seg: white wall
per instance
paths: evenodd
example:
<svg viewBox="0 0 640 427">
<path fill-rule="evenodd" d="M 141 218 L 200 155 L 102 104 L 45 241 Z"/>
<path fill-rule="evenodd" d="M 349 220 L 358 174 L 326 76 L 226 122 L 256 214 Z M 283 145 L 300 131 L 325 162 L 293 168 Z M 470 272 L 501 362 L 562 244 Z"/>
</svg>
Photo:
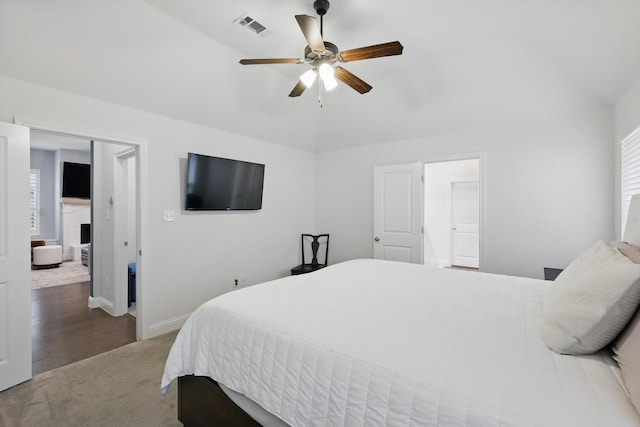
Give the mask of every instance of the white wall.
<svg viewBox="0 0 640 427">
<path fill-rule="evenodd" d="M 472 132 L 463 132 L 326 152 L 317 156 L 317 178 L 318 230 L 331 233 L 332 262 L 372 256 L 372 169 L 377 165 L 406 163 L 463 153 L 483 153 L 484 226 L 483 230 L 482 267 L 484 271 L 543 278 L 543 267 L 564 267 L 580 252 L 601 239 L 611 239 L 613 235 L 614 165 L 612 112 L 608 109 L 591 112 L 559 122 L 533 124 Z"/>
<path fill-rule="evenodd" d="M 615 119 L 616 141 L 620 141 L 634 130 L 640 126 L 640 75 L 635 83 L 619 100 L 615 107 Z"/>
<path fill-rule="evenodd" d="M 93 267 L 92 272 L 93 283 L 92 296 L 97 299 L 96 303 L 110 313 L 114 313 L 114 279 L 113 275 L 114 253 L 114 229 L 113 225 L 114 211 L 110 198 L 114 193 L 114 155 L 118 152 L 123 150 L 124 146 L 119 144 L 104 142 L 94 142 L 93 151 L 93 174 L 94 178 L 93 187 L 93 219 L 92 230 L 94 238 L 92 242 Z"/>
<path fill-rule="evenodd" d="M 138 279 L 144 282 L 139 300 L 139 314 L 142 318 L 142 338 L 154 336 L 178 327 L 188 314 L 204 301 L 232 289 L 234 277 L 246 276 L 249 285 L 287 275 L 290 268 L 298 264 L 300 232 L 315 231 L 315 155 L 310 153 L 187 123 L 0 76 L 0 121 L 11 121 L 15 116 L 27 124 L 66 130 L 87 135 L 145 141 L 142 197 L 143 201 L 142 256 Z M 184 178 L 181 169 L 188 151 L 262 163 L 266 164 L 263 206 L 262 211 L 233 213 L 221 212 L 184 212 L 182 190 Z M 164 209 L 176 210 L 176 222 L 162 222 Z"/>
<path fill-rule="evenodd" d="M 137 198 L 136 185 L 136 158 L 132 156 L 127 159 L 126 163 L 127 183 L 125 191 L 127 192 L 126 197 L 126 210 L 127 214 L 126 229 L 126 239 L 129 243 L 128 250 L 127 263 L 137 262 L 137 248 L 135 244 L 137 235 L 136 220 L 136 202 Z"/>
</svg>

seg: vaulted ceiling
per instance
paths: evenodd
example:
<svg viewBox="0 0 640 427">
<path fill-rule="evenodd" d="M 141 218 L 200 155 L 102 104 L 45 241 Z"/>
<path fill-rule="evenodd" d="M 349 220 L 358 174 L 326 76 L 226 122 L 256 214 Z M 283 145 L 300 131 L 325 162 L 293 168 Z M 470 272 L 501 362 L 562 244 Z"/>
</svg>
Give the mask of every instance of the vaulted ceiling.
<svg viewBox="0 0 640 427">
<path fill-rule="evenodd" d="M 312 0 L 0 0 L 0 71 L 2 75 L 273 142 L 315 151 L 465 130 L 566 117 L 588 109 L 613 105 L 640 75 L 640 0 L 333 0 L 324 21 L 324 38 L 343 50 L 396 40 L 404 45 L 404 55 L 348 63 L 343 66 L 373 86 L 373 90 L 363 96 L 343 84 L 323 97 L 323 106 L 319 106 L 317 86 L 296 99 L 287 96 L 308 65 L 275 65 L 241 66 L 240 58 L 302 57 L 306 43 L 293 15 L 304 14 L 315 16 Z M 267 28 L 268 35 L 260 36 L 234 22 L 245 13 Z"/>
</svg>

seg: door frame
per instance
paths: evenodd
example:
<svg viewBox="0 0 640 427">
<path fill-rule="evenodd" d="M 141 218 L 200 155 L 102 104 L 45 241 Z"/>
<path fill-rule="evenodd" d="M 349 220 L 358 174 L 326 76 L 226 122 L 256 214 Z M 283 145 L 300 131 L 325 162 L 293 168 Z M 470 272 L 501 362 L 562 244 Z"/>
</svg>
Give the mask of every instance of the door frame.
<svg viewBox="0 0 640 427">
<path fill-rule="evenodd" d="M 129 254 L 129 248 L 121 249 L 125 247 L 120 245 L 125 239 L 123 224 L 128 223 L 128 213 L 127 209 L 123 209 L 123 205 L 120 201 L 127 192 L 124 188 L 127 184 L 129 171 L 123 174 L 124 164 L 131 158 L 135 158 L 137 171 L 137 152 L 136 147 L 130 147 L 114 154 L 114 193 L 113 197 L 114 209 L 113 215 L 114 219 L 113 271 L 112 273 L 114 288 L 114 312 L 118 315 L 122 315 L 128 313 L 128 283 L 126 271 L 123 267 Z M 137 231 L 136 233 L 136 263 L 138 263 L 139 254 L 138 250 Z M 138 176 L 136 171 L 136 198 L 137 200 Z M 136 207 L 136 226 L 139 221 Z M 128 208 L 128 201 L 124 206 Z"/>
<path fill-rule="evenodd" d="M 143 340 L 148 338 L 145 328 L 145 309 L 144 301 L 147 299 L 142 285 L 144 278 L 144 263 L 142 259 L 143 248 L 147 247 L 148 234 L 147 229 L 148 225 L 144 218 L 148 218 L 147 211 L 148 201 L 147 194 L 147 144 L 146 140 L 139 139 L 114 137 L 106 135 L 95 134 L 77 130 L 57 128 L 47 125 L 43 125 L 34 121 L 22 120 L 14 117 L 14 124 L 22 125 L 38 132 L 90 140 L 95 144 L 108 143 L 127 145 L 134 147 L 138 154 L 137 173 L 136 222 L 136 229 L 138 245 L 138 262 L 136 268 L 136 280 L 137 286 L 142 292 L 137 294 L 136 340 Z"/>
<path fill-rule="evenodd" d="M 478 160 L 478 175 L 479 221 L 479 271 L 484 271 L 484 243 L 486 234 L 485 209 L 484 197 L 485 191 L 485 155 L 481 152 L 471 152 L 458 154 L 428 157 L 420 160 L 423 164 L 423 176 L 425 176 L 427 164 L 450 162 L 464 160 Z M 423 194 L 423 204 L 427 204 L 426 194 Z M 446 208 L 449 212 L 449 222 L 450 220 L 450 205 Z M 426 184 L 423 188 L 424 193 L 426 190 Z M 425 233 L 423 233 L 423 246 L 424 240 Z"/>
</svg>

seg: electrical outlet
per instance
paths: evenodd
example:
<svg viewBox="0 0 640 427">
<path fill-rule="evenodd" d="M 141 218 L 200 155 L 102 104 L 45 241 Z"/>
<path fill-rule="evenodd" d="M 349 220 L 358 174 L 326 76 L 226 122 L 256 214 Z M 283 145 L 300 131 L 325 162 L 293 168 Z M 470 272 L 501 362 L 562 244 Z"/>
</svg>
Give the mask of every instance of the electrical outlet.
<svg viewBox="0 0 640 427">
<path fill-rule="evenodd" d="M 234 281 L 234 286 L 236 289 L 239 285 L 239 281 L 240 280 L 236 279 Z"/>
</svg>

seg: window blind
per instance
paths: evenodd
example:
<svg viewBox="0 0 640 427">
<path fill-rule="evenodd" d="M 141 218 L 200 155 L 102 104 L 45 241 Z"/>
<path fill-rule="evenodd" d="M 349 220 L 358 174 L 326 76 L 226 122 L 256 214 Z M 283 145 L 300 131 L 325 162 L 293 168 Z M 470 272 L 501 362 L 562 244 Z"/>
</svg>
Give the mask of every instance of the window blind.
<svg viewBox="0 0 640 427">
<path fill-rule="evenodd" d="M 39 205 L 40 199 L 39 195 L 40 191 L 40 177 L 39 170 L 31 170 L 30 175 L 29 185 L 30 189 L 29 201 L 30 207 L 30 229 L 32 235 L 40 235 L 40 224 Z"/>
<path fill-rule="evenodd" d="M 638 128 L 622 141 L 621 146 L 621 222 L 622 233 L 624 236 L 624 229 L 626 225 L 627 215 L 631 198 L 635 194 L 640 193 L 640 128 Z"/>
</svg>

